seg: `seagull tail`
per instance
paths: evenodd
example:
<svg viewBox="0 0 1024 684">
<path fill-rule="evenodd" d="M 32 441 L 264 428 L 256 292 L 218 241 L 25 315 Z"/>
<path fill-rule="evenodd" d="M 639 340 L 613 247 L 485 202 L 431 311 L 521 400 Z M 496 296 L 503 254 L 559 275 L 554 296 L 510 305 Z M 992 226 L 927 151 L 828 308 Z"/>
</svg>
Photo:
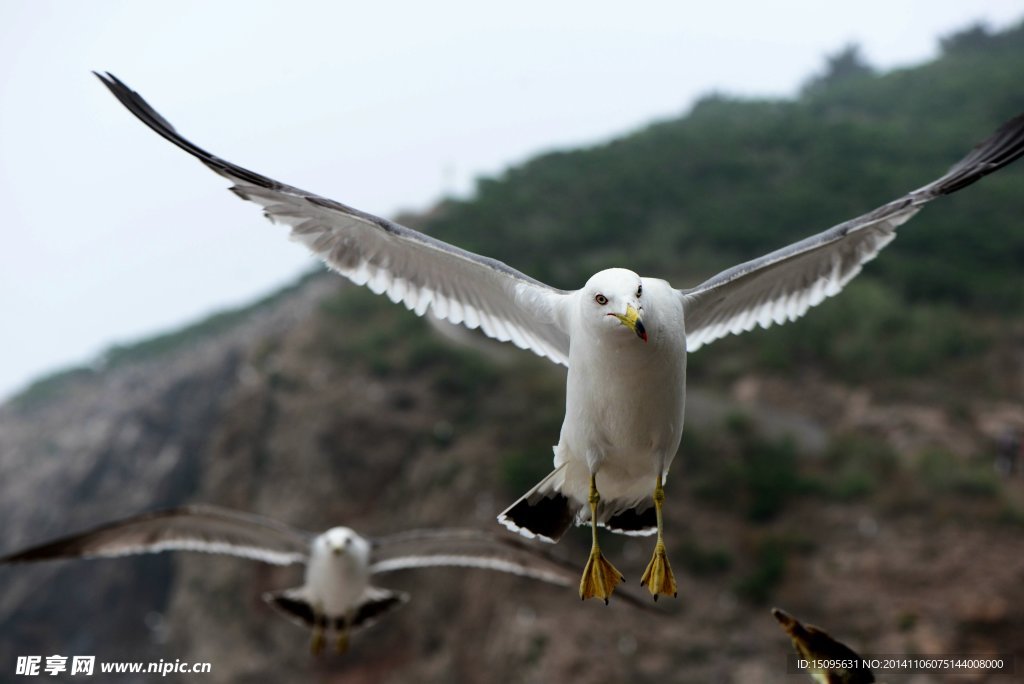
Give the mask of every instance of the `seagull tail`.
<svg viewBox="0 0 1024 684">
<path fill-rule="evenodd" d="M 573 522 L 579 504 L 574 502 L 559 490 L 564 480 L 565 463 L 553 471 L 517 501 L 498 516 L 498 521 L 507 528 L 529 538 L 538 538 L 551 543 L 557 542 Z"/>
<path fill-rule="evenodd" d="M 615 533 L 630 536 L 648 536 L 657 532 L 657 521 L 656 512 L 652 499 L 648 497 L 640 502 L 622 500 L 602 501 L 603 508 L 598 510 L 598 524 Z M 576 525 L 589 525 L 589 511 L 582 508 L 576 519 Z"/>
<path fill-rule="evenodd" d="M 571 525 L 590 525 L 590 512 L 586 503 L 567 495 L 563 491 L 566 477 L 565 470 L 567 464 L 563 463 L 517 501 L 498 516 L 498 521 L 507 528 L 529 538 L 538 538 L 551 543 L 556 543 Z M 657 522 L 653 499 L 649 496 L 602 499 L 598 508 L 598 525 L 618 534 L 633 536 L 649 536 L 657 531 Z"/>
<path fill-rule="evenodd" d="M 370 587 L 348 615 L 317 615 L 303 587 L 265 593 L 262 599 L 295 624 L 311 629 L 318 625 L 322 628 L 332 628 L 337 630 L 367 627 L 374 623 L 379 617 L 396 609 L 408 601 L 410 597 L 406 593 Z"/>
</svg>

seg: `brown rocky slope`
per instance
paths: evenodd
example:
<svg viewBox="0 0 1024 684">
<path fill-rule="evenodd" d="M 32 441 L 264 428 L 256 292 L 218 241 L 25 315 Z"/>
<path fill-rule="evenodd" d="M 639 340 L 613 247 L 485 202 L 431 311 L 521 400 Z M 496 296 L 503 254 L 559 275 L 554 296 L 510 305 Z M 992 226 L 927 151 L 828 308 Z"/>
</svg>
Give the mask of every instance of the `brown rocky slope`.
<svg viewBox="0 0 1024 684">
<path fill-rule="evenodd" d="M 213 670 L 203 681 L 441 682 L 793 681 L 784 664 L 789 645 L 767 610 L 776 604 L 870 654 L 1020 652 L 1024 639 L 1024 547 L 1020 480 L 1000 480 L 991 471 L 983 419 L 911 398 L 883 402 L 871 387 L 849 387 L 810 377 L 743 376 L 726 386 L 696 382 L 683 449 L 668 484 L 668 539 L 681 593 L 658 614 L 579 600 L 574 593 L 480 572 L 435 570 L 381 577 L 381 584 L 412 592 L 409 606 L 356 638 L 348 656 L 313 659 L 307 654 L 305 634 L 276 616 L 258 599 L 262 591 L 294 585 L 300 572 L 233 559 L 185 554 L 0 569 L 0 678 L 12 678 L 16 655 L 93 654 L 104 660 L 209 661 Z M 5 523 L 0 552 L 154 507 L 201 501 L 256 512 L 313 530 L 344 523 L 370 534 L 434 525 L 470 525 L 495 530 L 494 516 L 548 467 L 561 415 L 563 372 L 525 354 L 504 358 L 452 347 L 416 318 L 328 277 L 316 277 L 228 328 L 156 355 L 67 380 L 47 401 L 14 401 L 0 411 L 0 517 Z M 608 539 L 607 550 L 630 582 L 639 582 L 651 541 Z M 572 533 L 555 551 L 584 562 L 588 534 Z M 918 674 L 889 681 L 946 681 Z"/>
</svg>

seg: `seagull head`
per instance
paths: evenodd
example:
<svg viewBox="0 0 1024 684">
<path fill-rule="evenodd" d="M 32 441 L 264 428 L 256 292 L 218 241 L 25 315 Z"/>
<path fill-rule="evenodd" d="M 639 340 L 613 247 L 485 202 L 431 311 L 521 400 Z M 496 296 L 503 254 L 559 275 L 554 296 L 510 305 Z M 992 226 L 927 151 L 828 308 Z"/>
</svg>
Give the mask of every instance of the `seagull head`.
<svg viewBox="0 0 1024 684">
<path fill-rule="evenodd" d="M 643 286 L 641 277 L 628 269 L 613 268 L 600 271 L 589 279 L 581 292 L 583 297 L 582 303 L 584 319 L 596 325 L 624 332 L 623 328 L 631 332 L 645 342 L 649 339 L 643 321 Z"/>
<path fill-rule="evenodd" d="M 369 550 L 368 542 L 348 527 L 333 527 L 317 537 L 314 543 L 323 554 L 333 556 L 368 556 Z"/>
</svg>

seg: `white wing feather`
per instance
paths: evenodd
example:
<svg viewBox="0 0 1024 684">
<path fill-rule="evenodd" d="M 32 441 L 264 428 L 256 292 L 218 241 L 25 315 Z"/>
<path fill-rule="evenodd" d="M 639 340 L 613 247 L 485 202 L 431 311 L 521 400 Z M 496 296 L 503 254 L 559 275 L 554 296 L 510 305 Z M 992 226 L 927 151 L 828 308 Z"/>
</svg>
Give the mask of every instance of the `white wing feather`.
<svg viewBox="0 0 1024 684">
<path fill-rule="evenodd" d="M 396 303 L 400 302 L 420 316 L 429 311 L 436 317 L 480 331 L 497 340 L 506 341 L 567 366 L 569 339 L 561 320 L 560 303 L 567 294 L 533 279 L 498 261 L 468 252 L 414 230 L 271 179 L 216 157 L 184 138 L 140 96 L 110 74 L 97 75 L 119 101 L 150 128 L 234 183 L 231 189 L 237 196 L 261 205 L 267 218 L 291 226 L 291 237 L 307 247 L 335 271 Z"/>
<path fill-rule="evenodd" d="M 306 562 L 312 538 L 309 534 L 270 519 L 211 506 L 188 506 L 134 516 L 11 554 L 0 558 L 1 563 L 31 562 L 70 558 L 116 557 L 177 550 L 203 552 L 241 557 L 276 565 L 286 565 Z"/>
</svg>

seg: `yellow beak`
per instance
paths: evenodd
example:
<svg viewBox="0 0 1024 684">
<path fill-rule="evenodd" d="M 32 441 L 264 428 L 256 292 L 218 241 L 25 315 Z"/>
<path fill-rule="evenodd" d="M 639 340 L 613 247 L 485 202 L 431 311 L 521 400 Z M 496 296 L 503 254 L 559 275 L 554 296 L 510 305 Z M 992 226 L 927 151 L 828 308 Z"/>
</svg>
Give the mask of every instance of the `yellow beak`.
<svg viewBox="0 0 1024 684">
<path fill-rule="evenodd" d="M 645 328 L 638 312 L 632 305 L 627 305 L 627 309 L 625 314 L 611 314 L 620 320 L 621 323 L 632 331 L 645 342 L 648 340 Z"/>
</svg>

